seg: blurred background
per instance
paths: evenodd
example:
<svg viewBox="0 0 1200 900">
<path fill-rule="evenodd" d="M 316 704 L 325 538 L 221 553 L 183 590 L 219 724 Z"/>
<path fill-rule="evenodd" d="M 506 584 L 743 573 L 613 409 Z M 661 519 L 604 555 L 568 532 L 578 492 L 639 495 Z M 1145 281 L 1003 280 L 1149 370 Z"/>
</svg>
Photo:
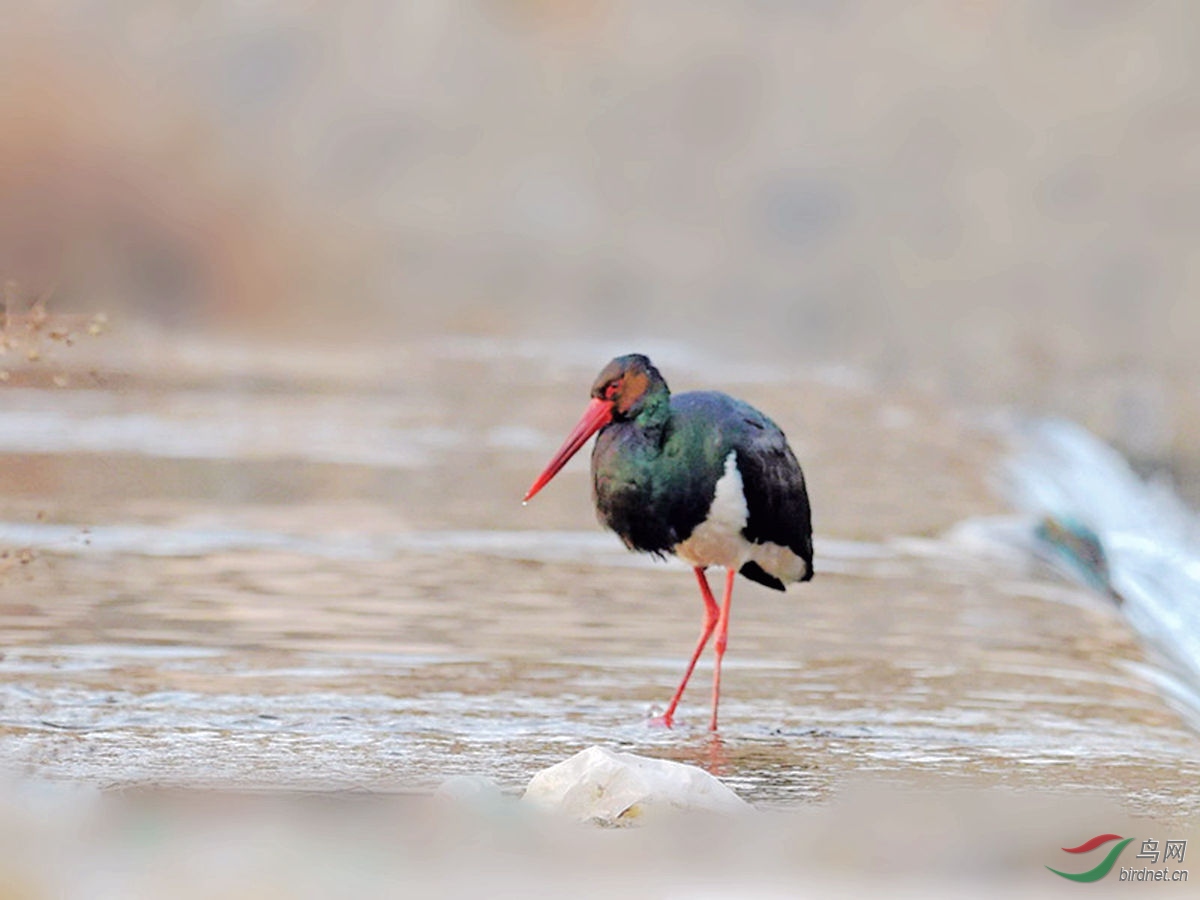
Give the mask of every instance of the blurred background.
<svg viewBox="0 0 1200 900">
<path fill-rule="evenodd" d="M 1045 891 L 1064 848 L 1106 831 L 1171 841 L 1195 834 L 1200 822 L 1200 352 L 1200 6 L 1186 0 L 349 0 L 340 3 L 43 0 L 6 5 L 0 28 L 0 724 L 0 879 L 31 896 L 207 895 L 296 882 L 301 895 L 451 876 L 478 895 L 470 858 L 525 894 L 631 885 L 681 897 L 702 856 L 704 896 L 723 878 L 779 896 L 810 880 L 830 886 L 987 882 Z M 784 596 L 739 581 L 717 738 L 704 731 L 704 689 L 693 686 L 672 732 L 646 727 L 676 683 L 701 613 L 690 572 L 633 556 L 594 523 L 583 454 L 525 510 L 519 499 L 581 410 L 592 378 L 613 354 L 652 354 L 674 389 L 721 388 L 755 403 L 784 427 L 807 475 L 816 521 L 816 580 Z M 700 765 L 776 819 L 696 831 L 611 842 L 612 833 L 552 834 L 506 811 L 425 807 L 409 797 L 463 774 L 516 794 L 535 772 L 595 743 Z M 291 789 L 337 794 L 349 805 L 270 805 Z M 211 809 L 198 786 L 234 793 Z"/>
<path fill-rule="evenodd" d="M 466 876 L 464 841 L 523 884 L 547 870 L 514 862 L 513 846 L 570 869 L 546 894 L 578 879 L 573 859 L 514 819 L 473 808 L 449 824 L 392 800 L 466 774 L 516 794 L 535 772 L 594 744 L 705 766 L 752 804 L 798 815 L 764 842 L 757 826 L 697 832 L 699 843 L 627 841 L 620 873 L 695 871 L 696 858 L 745 884 L 870 876 L 1018 884 L 1028 894 L 1091 833 L 1182 840 L 1200 824 L 1200 353 L 1200 5 L 1183 0 L 496 0 L 327 3 L 46 0 L 5 8 L 0 35 L 0 827 L 0 885 L 27 876 L 49 896 L 137 895 L 120 881 L 162 849 L 161 883 L 206 893 L 177 872 L 236 878 L 266 844 L 301 848 L 271 870 L 290 884 L 334 858 L 341 871 Z M 594 523 L 583 453 L 526 509 L 518 501 L 583 407 L 593 376 L 612 355 L 646 351 L 676 389 L 720 388 L 756 404 L 781 424 L 805 469 L 814 510 L 817 579 L 783 595 L 739 581 L 716 739 L 704 730 L 705 689 L 692 687 L 673 732 L 646 727 L 675 687 L 701 613 L 691 573 L 630 554 Z M 288 789 L 338 793 L 352 805 L 275 810 L 269 797 Z M 212 821 L 201 788 L 250 792 L 266 823 L 217 803 Z M 363 793 L 381 802 L 380 824 L 354 804 Z"/>
<path fill-rule="evenodd" d="M 972 404 L 1006 404 L 1073 417 L 1116 444 L 1142 468 L 1170 472 L 1193 501 L 1200 499 L 1200 253 L 1200 109 L 1199 12 L 1185 0 L 924 0 L 918 3 L 529 0 L 354 2 L 325 7 L 284 3 L 97 3 L 66 0 L 7 11 L 0 51 L 0 272 L 30 297 L 52 289 L 55 306 L 150 323 L 154 328 L 350 346 L 448 334 L 490 338 L 603 339 L 637 347 L 664 335 L 723 358 L 847 365 L 886 384 L 914 386 Z"/>
</svg>

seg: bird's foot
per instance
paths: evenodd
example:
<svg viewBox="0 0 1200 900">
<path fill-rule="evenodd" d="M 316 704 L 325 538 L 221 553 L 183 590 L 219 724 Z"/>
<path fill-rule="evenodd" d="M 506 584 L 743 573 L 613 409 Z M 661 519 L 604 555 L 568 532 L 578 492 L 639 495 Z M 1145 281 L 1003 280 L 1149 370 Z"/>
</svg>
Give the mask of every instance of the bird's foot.
<svg viewBox="0 0 1200 900">
<path fill-rule="evenodd" d="M 674 721 L 673 715 L 668 714 L 656 716 L 648 718 L 648 726 L 655 728 L 665 728 L 669 729 L 673 727 Z"/>
</svg>

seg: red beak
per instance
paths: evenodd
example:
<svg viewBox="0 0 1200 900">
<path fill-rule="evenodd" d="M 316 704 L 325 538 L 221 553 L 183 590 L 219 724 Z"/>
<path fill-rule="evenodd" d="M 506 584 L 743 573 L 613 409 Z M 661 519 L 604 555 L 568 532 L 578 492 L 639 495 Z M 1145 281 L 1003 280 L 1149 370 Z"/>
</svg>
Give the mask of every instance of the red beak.
<svg viewBox="0 0 1200 900">
<path fill-rule="evenodd" d="M 571 458 L 595 433 L 612 420 L 613 402 L 597 398 L 593 398 L 582 416 L 559 449 L 525 495 L 523 502 L 527 502 L 545 486 L 566 464 Z"/>
</svg>

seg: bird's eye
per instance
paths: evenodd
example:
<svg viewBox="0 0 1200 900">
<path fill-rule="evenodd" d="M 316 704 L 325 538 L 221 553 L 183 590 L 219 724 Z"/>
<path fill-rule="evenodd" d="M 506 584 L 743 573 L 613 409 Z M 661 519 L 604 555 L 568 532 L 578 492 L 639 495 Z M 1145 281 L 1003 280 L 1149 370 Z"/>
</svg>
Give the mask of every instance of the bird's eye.
<svg viewBox="0 0 1200 900">
<path fill-rule="evenodd" d="M 604 391 L 605 399 L 610 401 L 615 399 L 620 385 L 620 381 L 615 381 L 610 383 L 606 386 Z"/>
</svg>

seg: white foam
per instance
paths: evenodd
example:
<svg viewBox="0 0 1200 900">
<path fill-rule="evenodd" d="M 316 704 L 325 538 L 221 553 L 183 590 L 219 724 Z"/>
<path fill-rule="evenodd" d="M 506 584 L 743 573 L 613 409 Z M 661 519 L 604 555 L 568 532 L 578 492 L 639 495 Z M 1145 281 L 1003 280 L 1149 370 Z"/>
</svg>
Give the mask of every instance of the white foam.
<svg viewBox="0 0 1200 900">
<path fill-rule="evenodd" d="M 1076 424 L 1055 420 L 1035 422 L 1020 429 L 1017 438 L 1019 449 L 1007 469 L 1010 492 L 1017 505 L 1031 514 L 1073 517 L 1095 530 L 1107 551 L 1113 584 L 1124 598 L 1123 612 L 1145 641 L 1167 658 L 1192 689 L 1192 704 L 1200 711 L 1200 528 L 1200 519 L 1164 484 L 1142 480 L 1117 452 Z"/>
</svg>

